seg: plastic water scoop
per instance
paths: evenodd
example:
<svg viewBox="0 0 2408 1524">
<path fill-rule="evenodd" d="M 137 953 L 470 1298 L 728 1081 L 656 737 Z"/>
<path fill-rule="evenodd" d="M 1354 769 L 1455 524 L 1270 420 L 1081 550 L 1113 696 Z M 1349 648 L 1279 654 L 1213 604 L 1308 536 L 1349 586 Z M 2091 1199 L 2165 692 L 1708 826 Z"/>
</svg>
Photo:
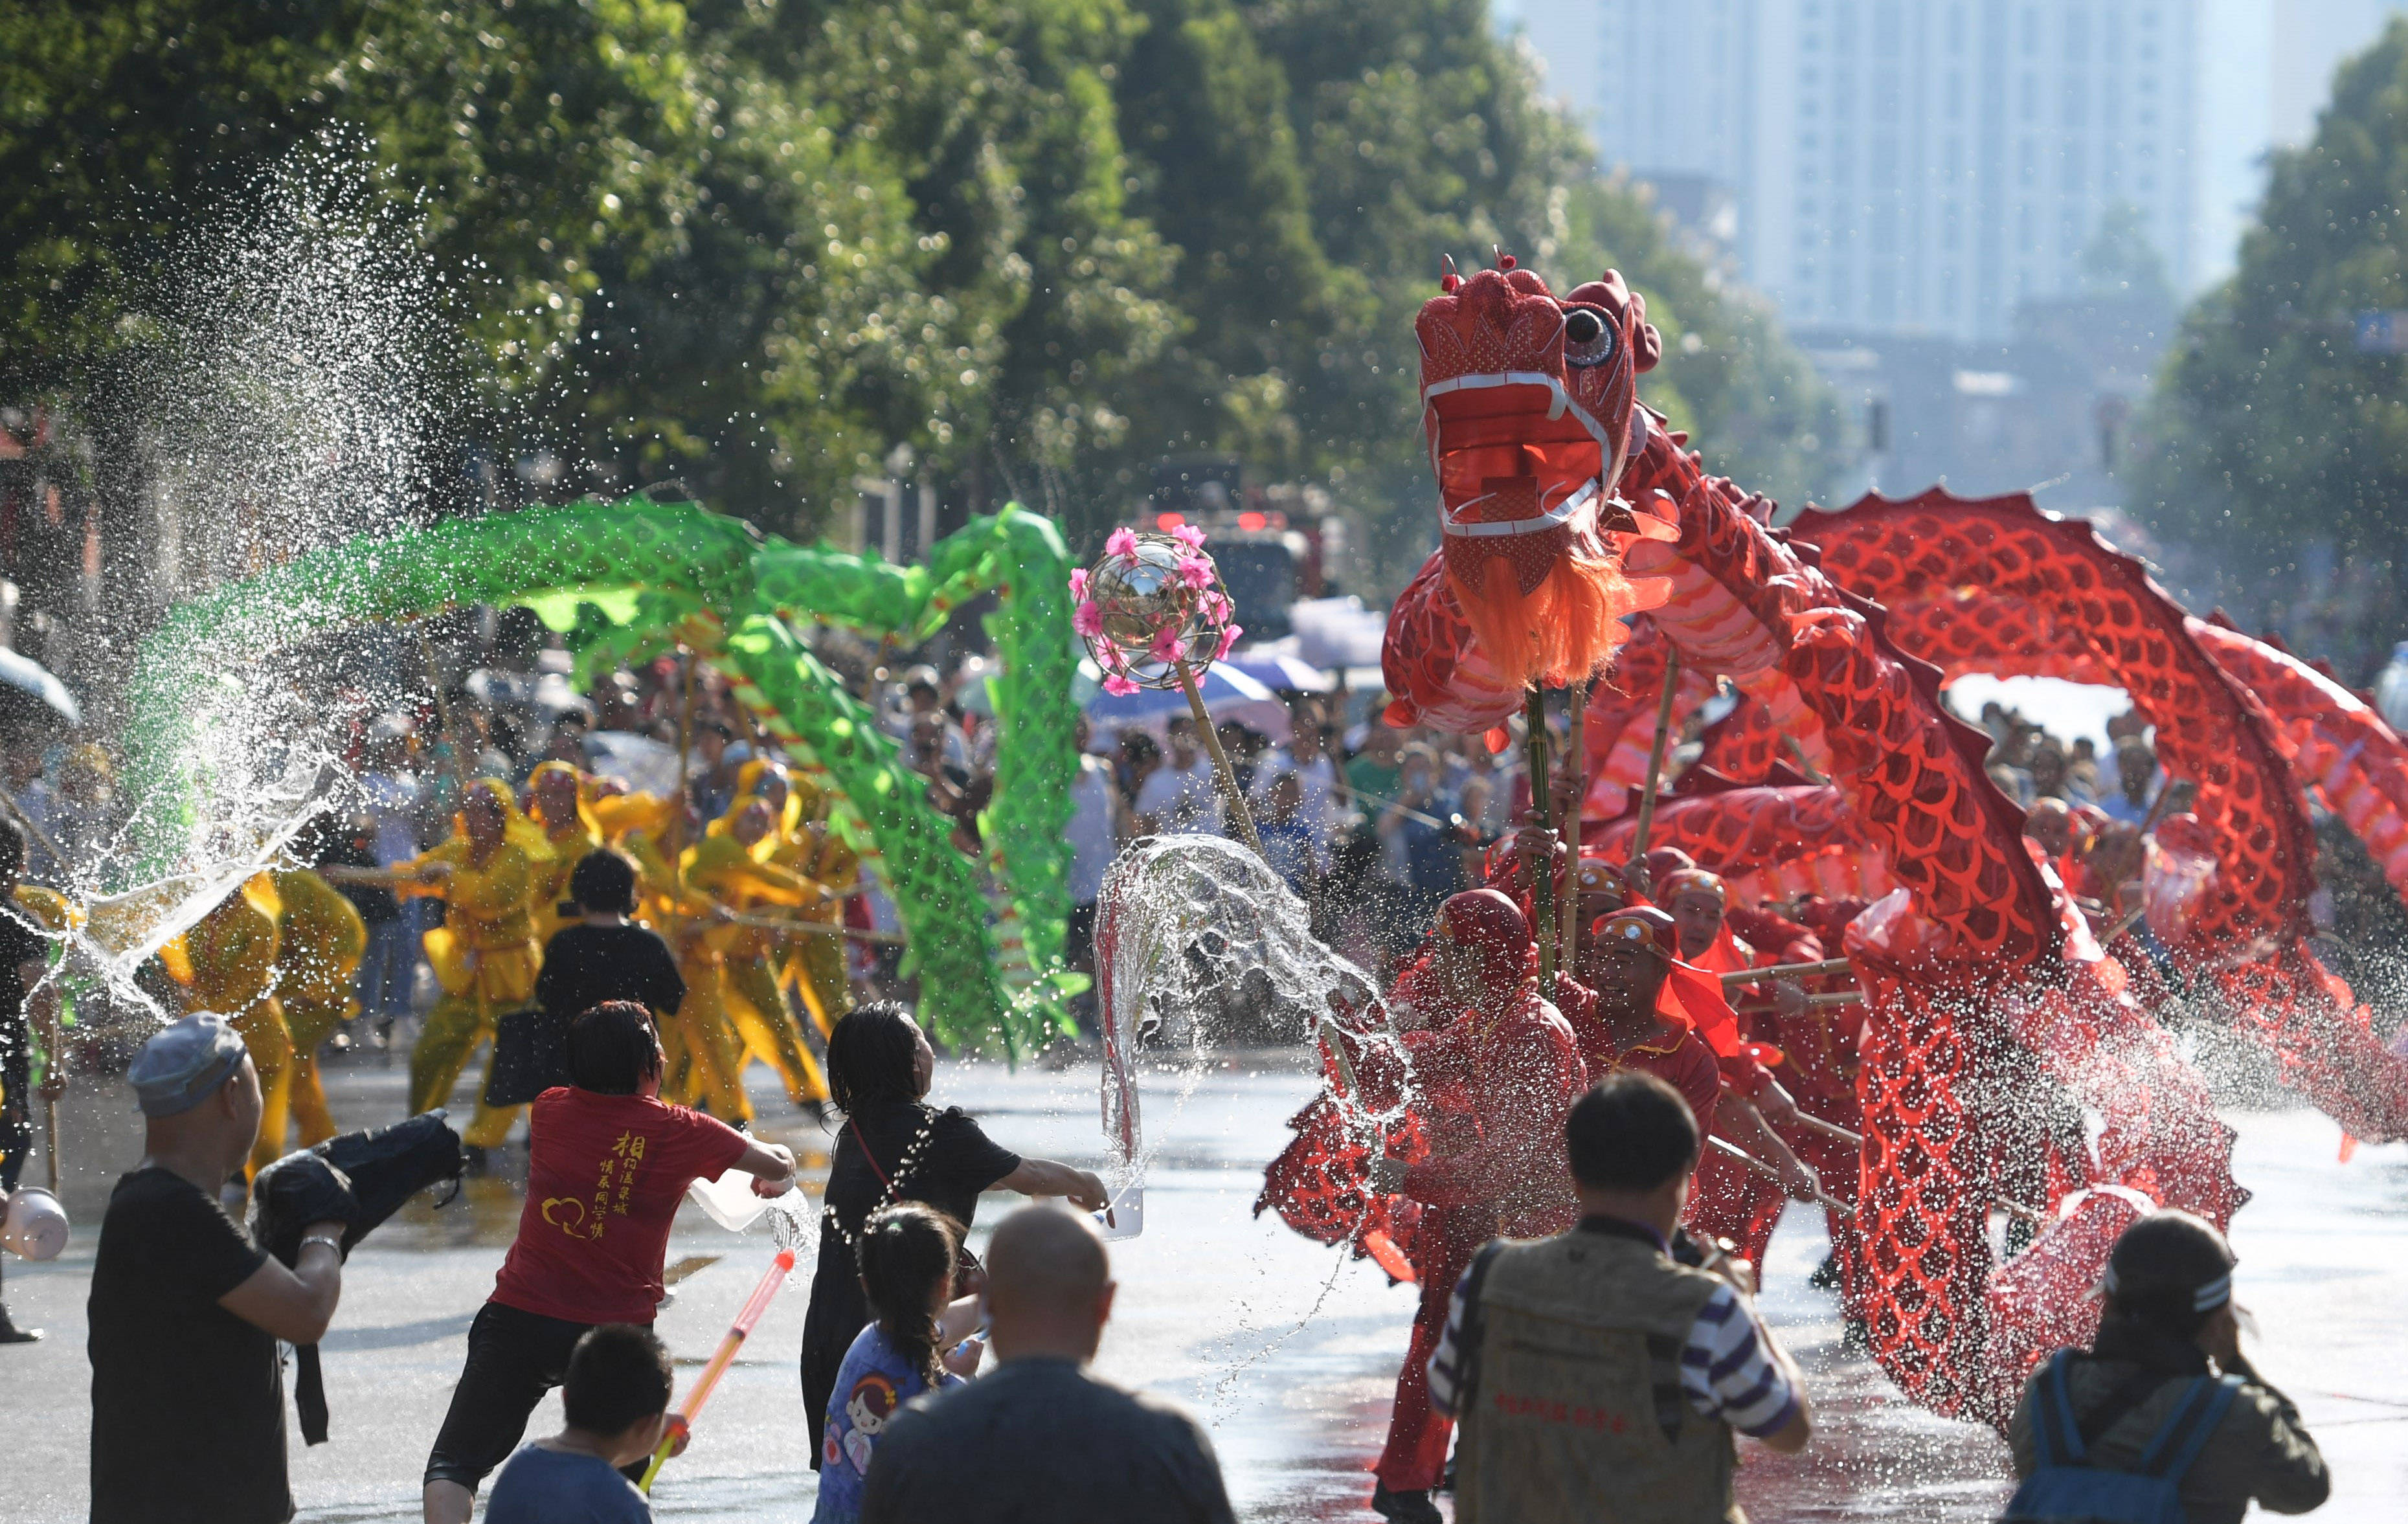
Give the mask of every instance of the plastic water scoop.
<svg viewBox="0 0 2408 1524">
<path fill-rule="evenodd" d="M 743 1232 L 773 1207 L 782 1204 L 791 1205 L 799 1191 L 792 1186 L 784 1194 L 773 1199 L 760 1197 L 752 1189 L 754 1177 L 741 1170 L 730 1169 L 713 1181 L 697 1177 L 689 1184 L 687 1196 L 715 1222 L 730 1232 Z"/>
<path fill-rule="evenodd" d="M 53 1260 L 66 1246 L 70 1231 L 67 1217 L 54 1194 L 41 1188 L 26 1186 L 6 1199 L 5 1216 L 0 1216 L 0 1246 L 27 1260 L 36 1261 Z"/>
<path fill-rule="evenodd" d="M 758 1323 L 796 1262 L 794 1249 L 780 1249 L 769 1269 L 742 1307 L 715 1353 L 699 1374 L 679 1411 L 670 1417 L 660 1444 L 646 1469 L 639 1486 L 647 1493 L 666 1460 L 681 1440 L 691 1436 L 693 1422 L 750 1333 Z"/>
</svg>

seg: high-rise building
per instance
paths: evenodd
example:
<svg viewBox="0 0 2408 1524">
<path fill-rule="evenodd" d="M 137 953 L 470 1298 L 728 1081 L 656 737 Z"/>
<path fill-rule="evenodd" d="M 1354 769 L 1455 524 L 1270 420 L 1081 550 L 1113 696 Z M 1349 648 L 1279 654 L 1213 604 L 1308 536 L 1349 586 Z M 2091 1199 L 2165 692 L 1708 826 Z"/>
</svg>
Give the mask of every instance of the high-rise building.
<svg viewBox="0 0 2408 1524">
<path fill-rule="evenodd" d="M 2339 62 L 2370 43 L 2408 0 L 1498 0 L 1499 15 L 1529 36 L 1554 93 L 1586 118 L 1605 161 L 1647 180 L 1697 234 L 1720 236 L 1751 283 L 1775 297 L 1794 323 L 1971 338 L 2005 336 L 2018 302 L 2079 291 L 2081 254 L 2110 212 L 2137 217 L 2179 296 L 2224 276 L 2262 181 L 2266 151 L 2306 140 Z"/>
<path fill-rule="evenodd" d="M 1729 188 L 1741 269 L 1797 323 L 1977 338 L 2005 335 L 2019 302 L 2077 288 L 2081 254 L 2112 209 L 2135 213 L 2178 290 L 2192 282 L 2202 0 L 1597 0 L 1558 7 L 1567 21 L 1584 8 L 1604 37 L 1598 89 L 1551 72 L 1551 88 L 1588 112 L 1605 159 L 1648 179 L 1714 181 Z"/>
</svg>

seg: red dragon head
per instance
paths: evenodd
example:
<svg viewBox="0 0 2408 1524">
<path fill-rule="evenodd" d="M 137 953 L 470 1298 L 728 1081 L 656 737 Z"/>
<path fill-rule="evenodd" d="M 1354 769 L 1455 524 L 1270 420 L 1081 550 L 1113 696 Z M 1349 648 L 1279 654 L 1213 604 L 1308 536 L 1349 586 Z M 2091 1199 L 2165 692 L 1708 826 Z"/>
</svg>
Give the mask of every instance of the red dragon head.
<svg viewBox="0 0 2408 1524">
<path fill-rule="evenodd" d="M 1465 281 L 1447 276 L 1445 293 L 1426 303 L 1417 319 L 1425 430 L 1439 485 L 1446 578 L 1474 634 L 1507 681 L 1564 683 L 1585 677 L 1608 659 L 1623 633 L 1620 618 L 1641 606 L 1599 527 L 1599 514 L 1621 471 L 1630 435 L 1637 374 L 1653 367 L 1662 352 L 1658 332 L 1645 322 L 1644 304 L 1613 271 L 1557 300 L 1540 278 L 1507 257 Z"/>
</svg>

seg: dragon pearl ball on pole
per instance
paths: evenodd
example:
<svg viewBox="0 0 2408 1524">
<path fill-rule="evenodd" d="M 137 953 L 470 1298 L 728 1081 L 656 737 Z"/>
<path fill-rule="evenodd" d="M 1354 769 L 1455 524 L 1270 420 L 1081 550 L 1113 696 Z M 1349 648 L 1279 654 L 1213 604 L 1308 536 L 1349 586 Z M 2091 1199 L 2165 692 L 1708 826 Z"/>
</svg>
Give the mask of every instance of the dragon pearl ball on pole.
<svg viewBox="0 0 2408 1524">
<path fill-rule="evenodd" d="M 1230 621 L 1232 607 L 1199 530 L 1182 524 L 1166 534 L 1115 529 L 1095 566 L 1071 572 L 1070 593 L 1077 602 L 1073 624 L 1104 675 L 1104 691 L 1121 696 L 1147 688 L 1182 691 L 1211 762 L 1227 816 L 1247 846 L 1261 859 L 1264 853 L 1248 807 L 1201 696 L 1199 681 L 1213 662 L 1225 657 L 1243 630 Z"/>
</svg>

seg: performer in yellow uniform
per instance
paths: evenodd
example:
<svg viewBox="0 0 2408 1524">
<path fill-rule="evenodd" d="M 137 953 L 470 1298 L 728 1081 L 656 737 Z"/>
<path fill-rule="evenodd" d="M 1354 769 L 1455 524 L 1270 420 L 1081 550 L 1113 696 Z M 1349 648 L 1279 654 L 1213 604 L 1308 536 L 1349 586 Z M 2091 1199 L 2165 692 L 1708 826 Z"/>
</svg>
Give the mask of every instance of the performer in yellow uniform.
<svg viewBox="0 0 2408 1524">
<path fill-rule="evenodd" d="M 827 1085 L 785 1004 L 774 968 L 778 932 L 714 919 L 704 923 L 701 955 L 688 977 L 689 999 L 718 1004 L 750 1054 L 776 1070 L 796 1106 L 818 1106 L 829 1100 Z M 733 806 L 681 860 L 687 885 L 720 907 L 738 913 L 784 913 L 818 900 L 818 887 L 769 861 L 779 843 L 769 801 L 739 791 Z"/>
<path fill-rule="evenodd" d="M 530 776 L 530 816 L 542 830 L 553 856 L 534 903 L 533 915 L 538 945 L 548 945 L 551 937 L 576 919 L 562 917 L 558 908 L 567 898 L 567 884 L 577 863 L 604 844 L 604 832 L 590 804 L 590 779 L 568 762 L 551 761 L 538 765 Z"/>
<path fill-rule="evenodd" d="M 790 780 L 788 819 L 794 821 L 770 861 L 818 886 L 820 899 L 799 910 L 797 919 L 836 927 L 843 925 L 843 901 L 858 887 L 861 861 L 828 817 L 834 797 L 818 779 L 808 776 Z M 843 937 L 803 933 L 784 939 L 780 977 L 795 986 L 824 1041 L 836 1020 L 853 1006 Z"/>
<path fill-rule="evenodd" d="M 259 1075 L 263 1102 L 260 1128 L 250 1161 L 251 1174 L 281 1156 L 290 1116 L 294 1044 L 275 991 L 281 904 L 272 875 L 261 872 L 247 880 L 162 953 L 169 974 L 188 990 L 189 1009 L 225 1015 L 242 1036 Z"/>
<path fill-rule="evenodd" d="M 296 866 L 270 872 L 280 904 L 275 991 L 294 1049 L 290 1104 L 305 1148 L 337 1134 L 317 1066 L 318 1051 L 338 1024 L 359 1014 L 353 983 L 367 946 L 367 927 L 351 901 L 314 870 Z"/>
<path fill-rule="evenodd" d="M 541 959 L 531 913 L 553 857 L 543 831 L 518 810 L 507 784 L 480 777 L 464 790 L 453 836 L 408 862 L 395 865 L 397 893 L 441 898 L 446 904 L 446 923 L 424 933 L 423 944 L 443 994 L 427 1018 L 411 1061 L 410 1100 L 413 1115 L 442 1105 L 478 1043 L 491 1038 L 498 1017 L 531 1004 Z M 479 1148 L 494 1148 L 505 1140 L 521 1108 L 486 1106 L 480 1098 L 463 1142 Z"/>
<path fill-rule="evenodd" d="M 663 1095 L 678 1104 L 702 1107 L 723 1121 L 750 1121 L 754 1113 L 741 1082 L 745 1051 L 722 998 L 710 902 L 685 882 L 670 831 L 678 825 L 676 803 L 637 793 L 610 803 L 622 807 L 613 813 L 630 826 L 616 844 L 638 864 L 640 919 L 670 945 L 688 995 L 661 1032 L 665 1056 Z"/>
</svg>

